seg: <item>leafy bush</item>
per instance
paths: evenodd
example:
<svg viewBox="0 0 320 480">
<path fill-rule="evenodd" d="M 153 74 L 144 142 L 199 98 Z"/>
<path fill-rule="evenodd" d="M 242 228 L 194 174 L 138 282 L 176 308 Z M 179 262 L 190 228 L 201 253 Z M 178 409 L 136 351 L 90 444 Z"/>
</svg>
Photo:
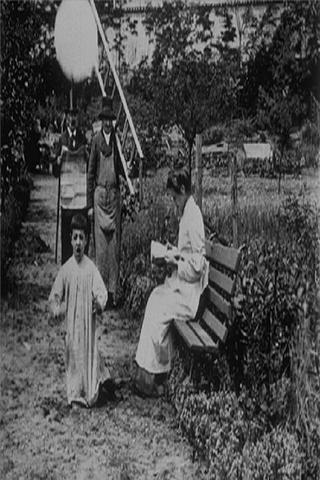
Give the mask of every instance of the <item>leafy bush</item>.
<svg viewBox="0 0 320 480">
<path fill-rule="evenodd" d="M 171 159 L 166 153 L 166 148 L 163 142 L 162 136 L 162 132 L 155 132 L 151 131 L 148 136 L 144 135 L 142 143 L 142 148 L 145 156 L 144 169 L 154 169 L 166 166 L 168 166 L 171 160 Z"/>
<path fill-rule="evenodd" d="M 271 239 L 266 240 L 256 235 L 244 248 L 238 289 L 241 306 L 230 329 L 226 344 L 217 358 L 200 362 L 196 360 L 191 380 L 187 373 L 190 368 L 190 356 L 180 348 L 169 381 L 169 391 L 179 417 L 182 429 L 189 439 L 198 455 L 203 455 L 208 462 L 210 478 L 225 479 L 274 479 L 317 478 L 320 471 L 319 453 L 320 435 L 320 411 L 319 350 L 317 346 L 319 308 L 316 308 L 316 291 L 318 240 L 318 218 L 316 208 L 295 198 L 289 198 L 282 206 L 278 215 L 265 223 L 273 228 Z M 220 382 L 214 377 L 220 374 Z M 217 215 L 216 222 L 221 220 Z"/>
<path fill-rule="evenodd" d="M 9 265 L 12 259 L 13 249 L 14 242 L 17 237 L 20 228 L 21 220 L 21 214 L 20 207 L 13 194 L 10 194 L 6 199 L 4 203 L 4 211 L 1 215 L 1 270 L 2 284 L 3 286 L 6 273 Z"/>
<path fill-rule="evenodd" d="M 300 449 L 297 437 L 282 427 L 266 433 L 253 418 L 249 418 L 243 406 L 247 403 L 249 398 L 247 392 L 241 394 L 239 398 L 233 393 L 223 390 L 206 394 L 202 392 L 196 394 L 195 387 L 187 376 L 186 376 L 175 391 L 175 399 L 181 400 L 175 403 L 181 429 L 193 446 L 195 454 L 207 462 L 208 478 L 219 480 L 279 479 L 301 479 L 302 463 L 304 456 Z"/>
<path fill-rule="evenodd" d="M 244 479 L 262 479 L 275 480 L 279 479 L 288 480 L 300 480 L 302 475 L 303 467 L 303 455 L 300 450 L 298 441 L 296 436 L 281 428 L 277 428 L 268 433 L 264 434 L 256 443 L 250 443 L 246 444 L 243 453 L 243 469 L 242 471 Z"/>
<path fill-rule="evenodd" d="M 309 121 L 306 124 L 302 130 L 302 139 L 304 143 L 314 146 L 318 148 L 319 148 L 320 144 L 320 135 L 317 126 Z"/>
<path fill-rule="evenodd" d="M 16 139 L 11 134 L 9 145 L 2 145 L 1 152 L 1 247 L 1 286 L 4 287 L 8 268 L 12 260 L 15 242 L 19 234 L 21 223 L 26 213 L 30 198 L 31 180 L 27 172 L 24 159 L 22 138 L 19 135 Z"/>
<path fill-rule="evenodd" d="M 121 262 L 120 280 L 122 291 L 122 296 L 125 300 L 124 307 L 129 314 L 133 317 L 139 318 L 143 312 L 149 295 L 154 286 L 160 281 L 157 277 L 158 273 L 151 269 L 150 258 L 150 248 L 151 240 L 157 240 L 165 243 L 167 241 L 174 242 L 177 229 L 177 221 L 172 210 L 169 203 L 169 199 L 164 195 L 164 183 L 166 176 L 164 172 L 164 179 L 147 179 L 146 182 L 144 206 L 139 211 L 135 210 L 134 215 L 127 217 L 123 227 L 121 252 L 122 258 L 126 259 L 126 262 Z"/>
<path fill-rule="evenodd" d="M 242 269 L 240 275 L 240 289 L 242 297 L 242 305 L 241 312 L 235 323 L 232 337 L 235 342 L 229 349 L 231 367 L 239 382 L 243 382 L 251 391 L 258 404 L 263 405 L 262 391 L 268 393 L 270 402 L 272 396 L 271 385 L 279 381 L 283 376 L 290 377 L 292 370 L 290 349 L 301 320 L 300 315 L 307 306 L 312 312 L 315 295 L 315 258 L 317 247 L 317 223 L 315 211 L 309 205 L 300 205 L 295 199 L 285 204 L 279 220 L 279 236 L 278 241 L 253 240 L 243 251 Z M 315 328 L 315 319 L 313 315 L 313 328 Z M 277 408 L 274 413 L 280 414 Z"/>
<path fill-rule="evenodd" d="M 205 145 L 209 145 L 222 142 L 223 141 L 225 136 L 225 132 L 223 128 L 216 127 L 212 127 L 208 129 L 203 133 L 203 144 Z"/>
<path fill-rule="evenodd" d="M 298 151 L 299 158 L 301 163 L 301 166 L 300 171 L 303 167 L 307 167 L 318 168 L 319 166 L 319 147 L 305 143 L 300 146 L 300 147 Z"/>
<path fill-rule="evenodd" d="M 137 318 L 139 319 L 143 312 L 148 298 L 155 284 L 150 273 L 150 265 L 148 261 L 147 263 L 145 257 L 142 252 L 134 258 L 130 263 L 131 272 L 123 282 L 124 295 L 125 301 L 124 306 L 126 310 L 130 314 L 131 318 Z"/>
<path fill-rule="evenodd" d="M 238 119 L 233 122 L 230 129 L 229 135 L 233 138 L 238 140 L 239 141 L 244 141 L 245 139 L 253 137 L 256 132 L 256 128 L 254 120 L 253 120 L 249 118 L 247 119 Z"/>
<path fill-rule="evenodd" d="M 1 151 L 1 211 L 3 211 L 4 202 L 5 198 L 17 184 L 25 181 L 27 174 L 24 158 L 23 145 L 22 137 L 18 135 L 15 139 L 11 134 L 9 143 L 2 146 Z"/>
<path fill-rule="evenodd" d="M 19 234 L 22 221 L 26 212 L 29 200 L 31 187 L 29 182 L 26 180 L 15 186 L 9 194 L 5 198 L 3 205 L 3 210 L 1 214 L 1 287 L 4 288 L 6 284 L 6 278 L 9 266 L 13 258 L 14 246 Z"/>
</svg>

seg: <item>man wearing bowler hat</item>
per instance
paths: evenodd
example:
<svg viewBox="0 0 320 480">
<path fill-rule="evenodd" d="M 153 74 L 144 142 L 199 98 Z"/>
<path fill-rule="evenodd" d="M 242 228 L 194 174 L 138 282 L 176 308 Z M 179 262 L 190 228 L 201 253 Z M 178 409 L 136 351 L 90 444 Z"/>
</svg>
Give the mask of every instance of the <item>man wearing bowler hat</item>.
<svg viewBox="0 0 320 480">
<path fill-rule="evenodd" d="M 87 192 L 89 217 L 94 217 L 94 231 L 96 263 L 108 291 L 108 303 L 110 307 L 115 307 L 117 291 L 119 272 L 120 250 L 121 204 L 119 175 L 125 175 L 117 147 L 114 127 L 113 123 L 116 118 L 113 110 L 112 99 L 106 96 L 102 100 L 102 109 L 99 115 L 102 124 L 101 129 L 93 138 L 89 160 Z"/>
<path fill-rule="evenodd" d="M 80 214 L 87 215 L 85 191 L 79 195 L 77 181 L 78 183 L 78 170 L 77 165 L 84 164 L 84 171 L 82 176 L 86 176 L 87 162 L 86 138 L 83 132 L 78 125 L 78 110 L 69 108 L 66 112 L 66 122 L 65 129 L 61 135 L 57 147 L 57 155 L 56 164 L 53 170 L 53 175 L 59 178 L 59 184 L 62 183 L 60 195 L 60 187 L 59 192 L 61 204 L 61 263 L 63 264 L 72 256 L 72 248 L 70 243 L 71 229 L 71 219 L 76 213 Z M 88 244 L 87 244 L 85 253 L 88 254 Z M 64 192 L 69 196 L 64 199 Z M 68 185 L 63 185 L 66 181 Z"/>
</svg>

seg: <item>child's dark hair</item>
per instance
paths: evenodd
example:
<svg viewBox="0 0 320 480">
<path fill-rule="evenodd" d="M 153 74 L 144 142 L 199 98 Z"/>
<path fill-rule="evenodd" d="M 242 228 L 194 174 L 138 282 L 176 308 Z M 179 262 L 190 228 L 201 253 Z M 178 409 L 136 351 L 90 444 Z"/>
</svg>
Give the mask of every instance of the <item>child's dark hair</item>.
<svg viewBox="0 0 320 480">
<path fill-rule="evenodd" d="M 169 173 L 167 183 L 167 189 L 171 189 L 177 193 L 181 193 L 181 188 L 183 185 L 187 194 L 191 193 L 191 180 L 190 175 L 188 170 L 184 167 L 185 168 L 181 168 L 173 170 Z"/>
<path fill-rule="evenodd" d="M 71 222 L 71 232 L 74 230 L 83 230 L 87 236 L 88 234 L 88 222 L 86 217 L 82 214 L 77 214 L 73 216 Z"/>
</svg>

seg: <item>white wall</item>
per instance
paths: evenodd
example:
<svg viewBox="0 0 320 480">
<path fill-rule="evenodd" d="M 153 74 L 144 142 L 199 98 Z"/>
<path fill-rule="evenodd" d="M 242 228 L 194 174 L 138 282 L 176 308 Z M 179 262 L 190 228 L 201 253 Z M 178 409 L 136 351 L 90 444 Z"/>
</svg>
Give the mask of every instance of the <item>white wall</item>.
<svg viewBox="0 0 320 480">
<path fill-rule="evenodd" d="M 146 57 L 150 60 L 152 56 L 154 45 L 152 37 L 148 36 L 143 22 L 145 15 L 144 8 L 150 2 L 147 0 L 127 0 L 125 8 L 127 12 L 121 23 L 121 30 L 122 34 L 126 35 L 126 39 L 123 41 L 124 55 L 125 60 L 130 70 L 137 67 L 142 59 Z M 217 15 L 212 10 L 212 17 L 214 24 L 212 34 L 214 40 L 218 40 L 223 30 L 223 18 Z M 243 13 L 248 6 L 243 5 L 239 5 L 230 7 L 230 12 L 233 17 L 233 23 L 237 31 L 237 17 L 241 21 Z M 112 53 L 115 65 L 118 65 L 117 53 L 112 50 L 114 43 L 115 33 L 112 28 L 107 28 L 106 34 Z M 259 18 L 261 18 L 266 9 L 268 2 L 259 2 L 251 7 L 254 15 Z M 136 21 L 136 27 L 137 35 L 131 34 L 127 27 L 127 22 L 129 18 Z M 152 0 L 152 6 L 161 6 L 163 0 Z M 221 4 L 221 0 L 211 0 L 210 4 Z M 208 1 L 202 0 L 194 0 L 198 3 L 208 3 Z M 239 38 L 236 38 L 234 45 L 239 45 Z M 245 42 L 246 35 L 242 41 Z M 280 3 L 278 2 L 270 2 L 273 3 Z"/>
</svg>

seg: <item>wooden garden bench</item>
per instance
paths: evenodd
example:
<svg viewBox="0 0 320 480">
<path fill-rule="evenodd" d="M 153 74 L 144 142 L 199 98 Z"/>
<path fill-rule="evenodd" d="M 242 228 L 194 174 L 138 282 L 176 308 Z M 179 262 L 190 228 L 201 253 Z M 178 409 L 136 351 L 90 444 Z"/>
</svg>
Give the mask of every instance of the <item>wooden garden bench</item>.
<svg viewBox="0 0 320 480">
<path fill-rule="evenodd" d="M 206 257 L 210 264 L 209 271 L 209 285 L 203 293 L 201 297 L 198 311 L 195 319 L 190 321 L 174 320 L 173 327 L 176 333 L 182 340 L 188 349 L 192 352 L 217 353 L 218 351 L 220 342 L 225 342 L 228 334 L 228 327 L 232 324 L 234 309 L 234 300 L 236 281 L 240 263 L 241 255 L 241 249 L 237 249 L 221 245 L 221 244 L 214 241 L 206 241 Z"/>
</svg>

